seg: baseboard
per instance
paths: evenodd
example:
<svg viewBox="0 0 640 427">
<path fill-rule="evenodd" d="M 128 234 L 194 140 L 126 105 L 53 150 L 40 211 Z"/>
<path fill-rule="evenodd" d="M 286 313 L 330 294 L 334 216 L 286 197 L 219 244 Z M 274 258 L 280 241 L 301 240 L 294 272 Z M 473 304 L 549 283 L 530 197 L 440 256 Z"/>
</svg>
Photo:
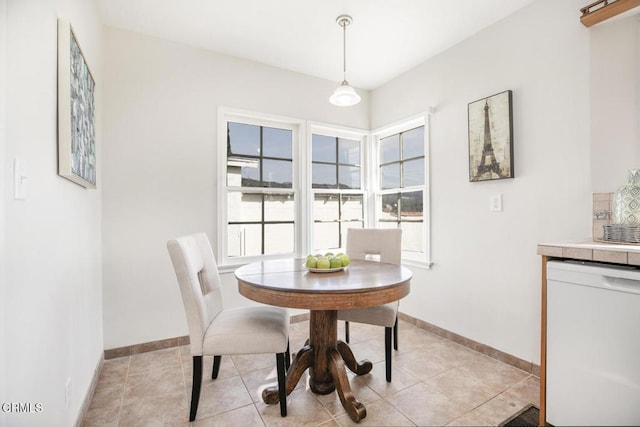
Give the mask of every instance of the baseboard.
<svg viewBox="0 0 640 427">
<path fill-rule="evenodd" d="M 533 374 L 538 377 L 540 376 L 540 366 L 524 360 L 486 345 L 457 334 L 406 314 L 398 312 L 398 318 L 415 326 L 462 345 L 522 370 Z M 105 360 L 162 349 L 185 345 L 189 344 L 189 336 L 178 337 L 112 349 L 104 350 L 104 357 Z M 291 316 L 291 323 L 295 323 L 309 320 L 309 312 Z"/>
<path fill-rule="evenodd" d="M 138 344 L 111 349 L 106 349 L 104 352 L 104 359 L 107 360 L 122 357 L 130 356 L 136 354 L 180 346 L 189 344 L 189 336 L 182 336 L 178 337 Z"/>
<path fill-rule="evenodd" d="M 89 409 L 92 400 L 101 374 L 105 358 L 102 354 L 97 364 L 90 384 L 80 409 L 79 415 L 77 421 L 76 419 L 75 427 L 81 427 Z"/>
<path fill-rule="evenodd" d="M 182 336 L 178 337 L 154 341 L 111 349 L 106 349 L 104 352 L 104 359 L 107 360 L 122 357 L 130 356 L 136 354 L 180 346 L 187 345 L 189 344 L 189 336 Z M 309 319 L 309 313 L 304 313 L 302 314 L 294 315 L 290 317 L 290 322 L 295 323 L 305 321 Z"/>
<path fill-rule="evenodd" d="M 524 360 L 481 343 L 475 341 L 411 316 L 398 312 L 398 318 L 420 328 L 457 343 L 498 360 L 502 362 L 532 374 L 538 377 L 540 376 L 540 366 Z"/>
</svg>

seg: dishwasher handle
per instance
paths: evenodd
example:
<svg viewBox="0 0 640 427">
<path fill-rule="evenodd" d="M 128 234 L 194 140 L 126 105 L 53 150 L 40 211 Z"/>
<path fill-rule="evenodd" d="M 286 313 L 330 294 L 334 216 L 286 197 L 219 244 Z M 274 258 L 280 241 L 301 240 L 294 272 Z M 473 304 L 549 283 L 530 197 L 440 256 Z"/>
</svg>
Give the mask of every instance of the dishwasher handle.
<svg viewBox="0 0 640 427">
<path fill-rule="evenodd" d="M 609 289 L 616 291 L 638 294 L 640 294 L 640 281 L 618 277 L 607 276 L 603 276 L 603 287 Z"/>
</svg>

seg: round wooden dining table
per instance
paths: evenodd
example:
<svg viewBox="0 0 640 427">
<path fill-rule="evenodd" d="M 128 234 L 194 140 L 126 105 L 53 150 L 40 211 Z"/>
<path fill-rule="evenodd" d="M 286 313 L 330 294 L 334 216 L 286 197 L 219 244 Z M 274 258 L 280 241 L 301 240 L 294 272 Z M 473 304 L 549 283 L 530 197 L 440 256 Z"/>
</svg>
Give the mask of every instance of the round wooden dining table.
<svg viewBox="0 0 640 427">
<path fill-rule="evenodd" d="M 309 340 L 296 354 L 286 374 L 286 394 L 291 394 L 305 370 L 310 369 L 309 386 L 315 394 L 328 394 L 336 390 L 344 409 L 355 423 L 366 417 L 366 407 L 353 396 L 345 368 L 360 376 L 371 371 L 372 363 L 366 360 L 357 362 L 347 343 L 337 339 L 337 310 L 375 306 L 399 300 L 409 294 L 412 272 L 403 266 L 373 261 L 352 260 L 350 265 L 341 271 L 322 273 L 307 271 L 304 258 L 255 262 L 238 268 L 235 272 L 240 294 L 252 300 L 269 305 L 310 310 Z M 266 404 L 278 403 L 278 390 L 275 386 L 263 390 L 262 397 Z"/>
</svg>

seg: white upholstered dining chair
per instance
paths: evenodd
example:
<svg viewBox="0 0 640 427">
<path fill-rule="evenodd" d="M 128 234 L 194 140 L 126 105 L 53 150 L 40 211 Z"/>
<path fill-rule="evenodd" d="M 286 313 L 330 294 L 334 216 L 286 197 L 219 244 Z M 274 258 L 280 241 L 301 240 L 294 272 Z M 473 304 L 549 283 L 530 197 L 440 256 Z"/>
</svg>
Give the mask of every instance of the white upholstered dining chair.
<svg viewBox="0 0 640 427">
<path fill-rule="evenodd" d="M 180 289 L 187 318 L 190 342 L 190 348 L 193 359 L 193 372 L 192 393 L 189 420 L 193 421 L 196 416 L 202 380 L 202 360 L 204 355 L 214 356 L 212 379 L 217 377 L 222 355 L 276 353 L 276 361 L 281 415 L 286 417 L 286 403 L 285 372 L 289 365 L 289 346 L 288 335 L 290 318 L 287 309 L 268 306 L 255 306 L 224 309 L 223 298 L 218 268 L 208 239 L 205 233 L 197 233 L 171 240 L 166 243 Z"/>
<path fill-rule="evenodd" d="M 402 229 L 384 229 L 366 228 L 362 229 L 350 228 L 347 235 L 346 253 L 351 259 L 360 260 L 376 259 L 378 261 L 397 265 L 401 265 L 401 247 Z M 392 333 L 393 335 L 393 346 L 397 351 L 398 329 L 397 316 L 399 301 L 371 307 L 343 310 L 338 310 L 338 320 L 345 320 L 345 340 L 349 343 L 349 322 L 355 322 L 376 325 L 385 327 L 385 355 L 386 381 L 391 382 L 391 368 L 392 364 L 391 347 Z"/>
</svg>

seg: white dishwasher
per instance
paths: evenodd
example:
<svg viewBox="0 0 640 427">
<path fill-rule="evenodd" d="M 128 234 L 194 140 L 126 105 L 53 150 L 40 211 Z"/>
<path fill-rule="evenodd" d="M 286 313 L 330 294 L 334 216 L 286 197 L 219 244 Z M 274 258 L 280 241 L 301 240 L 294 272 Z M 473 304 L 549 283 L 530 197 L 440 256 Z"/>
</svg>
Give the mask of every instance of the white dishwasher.
<svg viewBox="0 0 640 427">
<path fill-rule="evenodd" d="M 546 418 L 549 423 L 557 426 L 576 425 L 640 425 L 640 269 L 625 266 L 569 261 L 549 261 L 547 265 L 547 347 L 546 370 Z"/>
</svg>

